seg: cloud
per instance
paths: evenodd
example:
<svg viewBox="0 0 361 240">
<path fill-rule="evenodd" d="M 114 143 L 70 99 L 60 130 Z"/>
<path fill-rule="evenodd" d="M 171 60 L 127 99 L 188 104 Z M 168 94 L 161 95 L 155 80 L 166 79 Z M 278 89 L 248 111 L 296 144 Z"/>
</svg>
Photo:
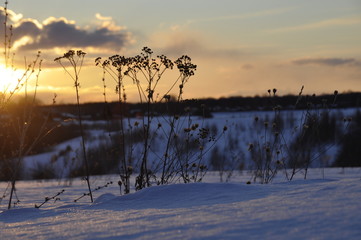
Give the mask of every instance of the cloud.
<svg viewBox="0 0 361 240">
<path fill-rule="evenodd" d="M 74 23 L 70 22 L 63 18 L 55 19 L 55 18 L 44 21 L 41 28 L 37 28 L 35 25 L 28 22 L 24 22 L 14 29 L 14 36 L 16 36 L 15 41 L 26 34 L 28 36 L 33 38 L 33 42 L 22 46 L 20 50 L 27 50 L 50 49 L 55 47 L 82 48 L 90 47 L 99 48 L 110 48 L 115 50 L 124 47 L 129 42 L 131 37 L 130 33 L 119 31 L 114 31 L 106 26 L 98 28 L 92 31 L 86 30 L 76 26 Z M 23 29 L 28 29 L 26 33 Z M 20 29 L 19 34 L 16 32 Z M 30 28 L 26 26 L 32 26 Z"/>
<path fill-rule="evenodd" d="M 112 19 L 112 17 L 103 16 L 99 13 L 97 13 L 96 12 L 95 17 L 100 20 L 111 21 Z"/>
<path fill-rule="evenodd" d="M 13 11 L 9 9 L 7 9 L 8 16 L 8 20 L 14 22 L 15 22 L 21 19 L 22 17 L 23 19 L 23 15 L 21 14 L 17 14 Z M 1 6 L 0 9 L 0 17 L 1 23 L 3 23 L 5 18 L 5 11 L 4 7 Z"/>
<path fill-rule="evenodd" d="M 192 54 L 192 56 L 196 56 L 208 59 L 224 59 L 224 58 L 232 60 L 237 59 L 245 55 L 245 54 L 242 50 L 233 48 L 211 48 L 203 44 L 199 40 L 195 39 L 182 39 L 184 40 L 174 42 L 168 45 L 163 48 L 167 54 L 175 56 L 180 56 L 186 54 Z"/>
<path fill-rule="evenodd" d="M 100 20 L 100 24 L 99 25 L 100 28 L 104 28 L 114 32 L 118 31 L 122 31 L 127 29 L 126 28 L 122 26 L 118 26 L 115 22 L 112 17 L 106 16 L 102 16 L 101 14 L 97 13 L 95 15 L 96 19 Z"/>
<path fill-rule="evenodd" d="M 329 19 L 321 21 L 308 24 L 301 25 L 288 27 L 281 28 L 269 30 L 268 32 L 276 33 L 279 32 L 285 32 L 296 31 L 309 30 L 322 28 L 327 27 L 344 26 L 353 25 L 357 25 L 361 24 L 361 19 L 358 15 L 358 17 L 340 18 Z"/>
<path fill-rule="evenodd" d="M 187 24 L 191 24 L 199 22 L 209 22 L 220 21 L 235 20 L 239 20 L 257 18 L 270 16 L 279 15 L 290 11 L 294 9 L 295 8 L 279 8 L 275 9 L 270 9 L 261 11 L 246 13 L 235 15 L 216 16 L 211 18 L 193 19 L 187 21 Z"/>
<path fill-rule="evenodd" d="M 320 65 L 336 67 L 337 66 L 356 66 L 360 67 L 361 65 L 361 61 L 357 60 L 353 58 L 307 58 L 303 59 L 293 60 L 292 63 L 298 65 Z"/>
<path fill-rule="evenodd" d="M 234 60 L 243 57 L 247 54 L 245 50 L 240 48 L 224 47 L 211 47 L 212 43 L 207 39 L 199 33 L 187 30 L 178 29 L 173 31 L 158 32 L 154 34 L 150 41 L 151 45 L 159 49 L 165 54 L 172 57 L 178 57 L 184 54 L 204 58 L 209 60 L 218 58 Z"/>
<path fill-rule="evenodd" d="M 39 51 L 50 50 L 56 48 L 83 48 L 81 49 L 87 48 L 118 51 L 126 46 L 133 41 L 132 34 L 123 27 L 116 25 L 111 17 L 104 17 L 99 14 L 96 14 L 97 23 L 98 24 L 87 28 L 78 26 L 75 21 L 70 21 L 65 18 L 58 18 L 50 17 L 41 23 L 34 19 L 24 19 L 21 14 L 17 14 L 11 11 L 8 25 L 13 24 L 13 35 L 12 39 L 14 50 L 19 51 Z M 4 18 L 4 9 L 0 9 L 1 14 L 0 15 L 2 23 Z"/>
</svg>

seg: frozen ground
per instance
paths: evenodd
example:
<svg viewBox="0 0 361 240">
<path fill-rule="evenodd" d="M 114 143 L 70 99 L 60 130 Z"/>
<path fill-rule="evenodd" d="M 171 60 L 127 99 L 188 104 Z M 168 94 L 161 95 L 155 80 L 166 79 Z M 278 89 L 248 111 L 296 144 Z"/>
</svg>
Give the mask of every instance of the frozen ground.
<svg viewBox="0 0 361 240">
<path fill-rule="evenodd" d="M 91 205 L 85 197 L 75 204 L 73 200 L 82 195 L 85 190 L 85 182 L 78 180 L 70 182 L 49 181 L 45 182 L 29 181 L 18 182 L 17 193 L 20 203 L 10 211 L 6 210 L 6 199 L 2 200 L 0 207 L 0 239 L 361 239 L 361 169 L 351 169 L 312 169 L 308 180 L 297 179 L 291 182 L 284 181 L 282 175 L 277 178 L 275 182 L 267 185 L 253 184 L 244 184 L 251 177 L 245 173 L 234 176 L 229 183 L 219 183 L 217 173 L 208 174 L 204 183 L 166 185 L 153 187 L 123 196 L 119 196 L 119 190 L 115 183 L 94 193 L 96 201 Z M 34 204 L 40 204 L 46 196 L 52 196 L 62 189 L 66 190 L 57 202 L 49 201 L 39 209 L 34 209 Z M 92 179 L 93 186 L 102 185 L 108 181 L 117 179 L 113 176 L 104 176 Z M 1 190 L 5 189 L 7 183 L 0 183 Z"/>
</svg>

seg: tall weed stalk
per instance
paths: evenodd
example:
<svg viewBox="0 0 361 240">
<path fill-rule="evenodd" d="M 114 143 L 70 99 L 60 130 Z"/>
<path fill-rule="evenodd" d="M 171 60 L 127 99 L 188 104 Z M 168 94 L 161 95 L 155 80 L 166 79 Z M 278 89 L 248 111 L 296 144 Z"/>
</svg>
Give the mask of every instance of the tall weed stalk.
<svg viewBox="0 0 361 240">
<path fill-rule="evenodd" d="M 85 136 L 82 121 L 82 117 L 80 105 L 80 96 L 79 92 L 80 84 L 79 78 L 83 63 L 86 53 L 80 50 L 76 51 L 70 50 L 62 56 L 54 59 L 54 61 L 58 62 L 74 82 L 74 86 L 76 91 L 76 99 L 77 103 L 78 119 L 80 131 L 82 142 L 82 151 L 86 174 L 86 180 L 89 192 L 91 202 L 93 202 L 93 197 L 91 188 L 90 183 L 90 176 L 89 165 L 88 160 L 86 155 Z M 66 65 L 63 64 L 62 60 L 66 60 L 70 65 L 71 71 L 67 69 Z"/>
<path fill-rule="evenodd" d="M 37 133 L 30 141 L 29 136 L 31 128 L 34 126 L 35 121 L 39 121 L 39 116 L 35 113 L 36 103 L 37 90 L 40 72 L 41 72 L 41 68 L 40 51 L 36 58 L 28 67 L 23 76 L 23 79 L 18 80 L 21 82 L 24 81 L 23 85 L 24 89 L 24 102 L 19 104 L 20 114 L 13 115 L 14 121 L 9 125 L 14 127 L 15 136 L 8 136 L 11 138 L 16 138 L 18 146 L 16 151 L 11 153 L 10 160 L 10 169 L 12 169 L 11 186 L 9 202 L 8 207 L 10 209 L 14 192 L 16 188 L 16 181 L 19 176 L 22 161 L 24 156 L 27 156 L 34 148 L 39 142 L 42 138 L 53 130 L 47 128 L 48 122 L 48 116 L 43 117 L 42 121 L 39 126 L 39 129 L 37 129 Z M 36 71 L 36 66 L 38 70 L 35 77 L 35 87 L 34 92 L 30 94 L 28 91 L 28 86 L 29 82 L 33 75 Z M 34 120 L 36 116 L 37 120 Z"/>
<path fill-rule="evenodd" d="M 21 172 L 21 166 L 23 157 L 29 154 L 35 146 L 50 130 L 47 129 L 47 117 L 43 118 L 43 122 L 39 126 L 37 133 L 31 140 L 28 139 L 31 127 L 37 122 L 38 125 L 39 118 L 35 120 L 37 114 L 35 113 L 37 92 L 39 77 L 41 69 L 40 51 L 34 60 L 28 65 L 25 57 L 25 69 L 22 74 L 16 81 L 13 87 L 8 86 L 1 90 L 0 95 L 0 114 L 6 118 L 1 121 L 7 128 L 6 133 L 2 132 L 0 136 L 2 144 L 0 151 L 1 157 L 1 172 L 7 171 L 10 178 L 10 190 L 8 207 L 10 210 L 14 194 L 16 197 L 16 182 Z M 9 25 L 8 1 L 5 1 L 4 10 L 5 15 L 3 24 L 4 28 L 4 52 L 4 61 L 6 69 L 10 69 L 15 72 L 15 68 L 13 64 L 14 53 L 12 51 L 12 42 L 13 30 L 12 25 Z M 24 99 L 23 103 L 19 102 L 17 109 L 11 101 L 14 95 L 20 92 L 23 88 L 24 92 Z M 34 89 L 34 93 L 29 93 L 28 88 L 30 81 L 35 78 Z M 16 150 L 6 149 L 6 146 L 14 146 L 17 145 Z M 9 186 L 3 195 L 4 198 Z"/>
<path fill-rule="evenodd" d="M 120 171 L 120 176 L 121 180 L 119 186 L 124 185 L 124 193 L 126 194 L 130 192 L 130 176 L 132 172 L 131 161 L 131 151 L 129 151 L 129 156 L 127 156 L 125 145 L 126 145 L 124 121 L 125 117 L 125 113 L 124 110 L 126 102 L 126 96 L 124 82 L 125 73 L 128 69 L 129 59 L 123 56 L 117 55 L 113 55 L 106 60 L 102 62 L 100 57 L 95 60 L 97 66 L 101 66 L 103 69 L 103 74 L 107 73 L 115 83 L 115 91 L 117 95 L 117 99 L 119 108 L 120 118 L 120 139 L 119 146 L 121 149 L 121 159 L 122 165 Z M 107 104 L 106 97 L 106 91 L 105 76 L 103 76 L 103 80 L 104 92 L 103 92 L 105 104 Z"/>
<path fill-rule="evenodd" d="M 178 134 L 177 124 L 182 110 L 178 108 L 183 99 L 184 86 L 195 73 L 196 67 L 191 61 L 190 57 L 184 55 L 173 62 L 164 55 L 157 56 L 153 56 L 153 52 L 149 47 L 144 47 L 140 55 L 133 57 L 127 57 L 115 55 L 104 61 L 99 58 L 96 59 L 96 64 L 103 67 L 116 82 L 116 92 L 119 94 L 118 101 L 123 104 L 126 100 L 124 78 L 128 77 L 136 87 L 141 105 L 145 106 L 144 115 L 142 118 L 142 137 L 143 141 L 142 154 L 139 166 L 139 173 L 136 179 L 135 185 L 138 190 L 151 185 L 151 179 L 156 178 L 154 172 L 160 172 L 160 180 L 155 182 L 159 184 L 163 184 L 167 183 L 170 176 L 170 172 L 174 171 L 175 158 L 172 157 L 171 150 L 175 148 L 175 139 Z M 152 170 L 149 161 L 149 154 L 153 152 L 151 147 L 155 142 L 156 132 L 163 133 L 166 138 L 166 142 L 162 156 L 156 156 L 160 163 L 155 165 Z M 172 70 L 175 65 L 179 72 L 178 77 L 170 83 L 169 88 L 165 90 L 164 94 L 159 94 L 158 87 L 164 75 L 168 70 Z M 173 105 L 168 113 L 170 117 L 158 116 L 158 119 L 163 119 L 168 126 L 163 126 L 161 122 L 155 123 L 155 105 L 161 102 L 166 102 L 168 106 Z M 133 151 L 130 149 L 123 152 L 122 174 L 126 180 L 131 172 L 127 170 L 130 166 L 130 162 L 125 161 Z M 171 91 L 178 85 L 179 87 L 176 97 L 171 96 Z M 151 125 L 158 125 L 154 130 Z M 138 127 L 139 123 L 135 122 L 134 126 Z M 125 188 L 129 187 L 127 180 Z M 128 127 L 132 128 L 131 123 Z M 123 137 L 125 130 L 123 129 Z M 125 138 L 121 141 L 125 142 Z"/>
</svg>

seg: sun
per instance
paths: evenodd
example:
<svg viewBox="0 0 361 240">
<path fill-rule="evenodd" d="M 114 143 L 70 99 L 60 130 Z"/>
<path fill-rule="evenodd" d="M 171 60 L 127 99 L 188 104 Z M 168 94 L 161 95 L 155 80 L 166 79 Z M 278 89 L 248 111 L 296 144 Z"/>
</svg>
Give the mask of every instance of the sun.
<svg viewBox="0 0 361 240">
<path fill-rule="evenodd" d="M 21 79 L 23 75 L 19 70 L 15 70 L 9 67 L 5 67 L 4 65 L 0 65 L 0 92 L 7 93 L 14 91 L 15 91 L 18 85 L 19 79 Z"/>
</svg>

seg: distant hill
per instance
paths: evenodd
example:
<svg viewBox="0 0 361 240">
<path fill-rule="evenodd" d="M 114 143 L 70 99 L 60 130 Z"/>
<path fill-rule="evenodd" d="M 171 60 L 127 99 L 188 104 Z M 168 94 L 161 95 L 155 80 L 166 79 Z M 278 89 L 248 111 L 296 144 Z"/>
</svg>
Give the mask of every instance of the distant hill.
<svg viewBox="0 0 361 240">
<path fill-rule="evenodd" d="M 157 114 L 182 114 L 186 111 L 190 111 L 195 115 L 203 115 L 210 117 L 212 112 L 224 112 L 247 111 L 270 110 L 277 108 L 283 110 L 297 109 L 316 108 L 346 108 L 361 107 L 361 92 L 351 93 L 321 95 L 306 95 L 298 96 L 296 95 L 276 96 L 237 97 L 233 97 L 214 99 L 216 98 L 196 99 L 189 99 L 178 102 L 172 101 L 152 104 L 152 109 Z M 81 107 L 82 114 L 90 119 L 102 119 L 115 118 L 120 115 L 121 108 L 119 102 L 111 102 L 109 103 L 100 102 L 96 103 L 84 103 Z M 125 116 L 134 116 L 146 114 L 147 105 L 139 103 L 122 103 L 122 110 Z M 76 104 L 61 104 L 63 105 L 43 106 L 41 108 L 51 110 L 55 114 L 65 114 L 76 115 Z"/>
</svg>

